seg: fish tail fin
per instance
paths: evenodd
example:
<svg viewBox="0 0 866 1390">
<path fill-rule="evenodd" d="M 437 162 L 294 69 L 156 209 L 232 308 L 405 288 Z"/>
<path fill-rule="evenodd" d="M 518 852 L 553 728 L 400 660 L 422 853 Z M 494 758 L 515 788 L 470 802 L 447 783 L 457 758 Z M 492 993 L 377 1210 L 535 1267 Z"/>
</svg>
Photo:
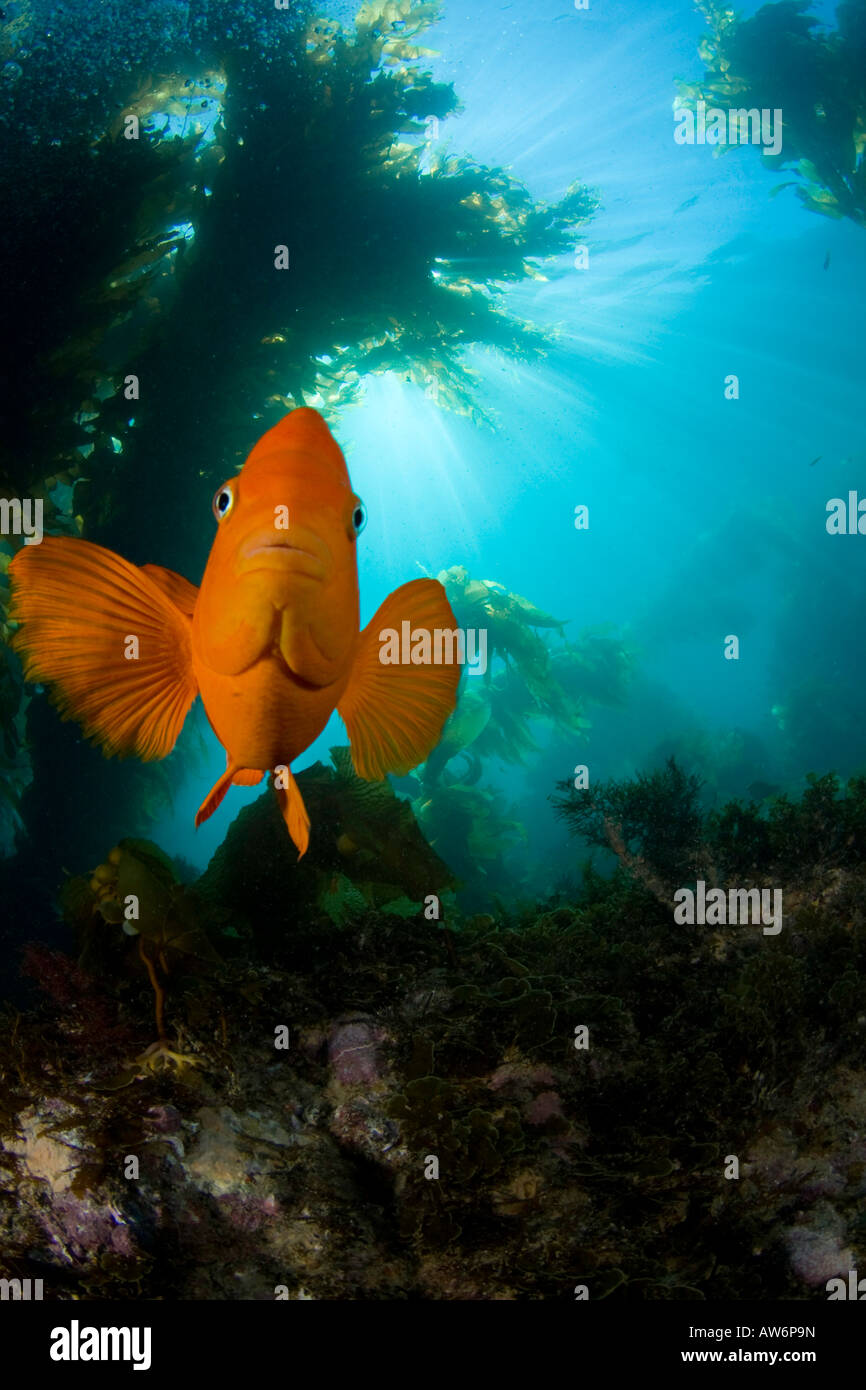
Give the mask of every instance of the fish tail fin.
<svg viewBox="0 0 866 1390">
<path fill-rule="evenodd" d="M 165 757 L 171 751 L 198 690 L 192 664 L 190 618 L 167 593 L 169 571 L 160 571 L 160 582 L 108 549 L 76 537 L 44 537 L 40 544 L 19 549 L 9 567 L 13 588 L 9 617 L 20 624 L 11 644 L 22 659 L 27 680 L 47 684 L 62 718 L 78 720 L 87 735 L 102 745 L 108 756 L 134 754 L 146 761 Z M 176 591 L 193 589 L 178 576 L 170 576 Z"/>
<path fill-rule="evenodd" d="M 293 842 L 299 851 L 299 859 L 306 853 L 309 843 L 310 820 L 297 782 L 291 772 L 287 770 L 288 787 L 277 787 L 277 798 L 283 818 Z"/>
<path fill-rule="evenodd" d="M 349 732 L 353 765 L 358 775 L 368 780 L 382 780 L 387 772 L 402 776 L 425 760 L 440 738 L 443 726 L 455 707 L 461 668 L 454 660 L 385 664 L 381 659 L 381 633 L 386 629 L 401 633 L 403 623 L 407 621 L 414 637 L 427 635 L 430 654 L 436 652 L 434 633 L 455 633 L 457 624 L 441 582 L 431 579 L 417 579 L 400 586 L 384 602 L 361 634 L 349 684 L 337 709 Z"/>
</svg>

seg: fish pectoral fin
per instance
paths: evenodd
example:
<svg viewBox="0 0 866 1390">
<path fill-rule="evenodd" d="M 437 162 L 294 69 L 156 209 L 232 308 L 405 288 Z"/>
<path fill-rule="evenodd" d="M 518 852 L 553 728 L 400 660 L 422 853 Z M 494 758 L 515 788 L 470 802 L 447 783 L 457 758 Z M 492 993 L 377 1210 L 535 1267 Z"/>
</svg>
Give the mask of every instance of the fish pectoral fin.
<svg viewBox="0 0 866 1390">
<path fill-rule="evenodd" d="M 196 814 L 195 821 L 196 829 L 214 813 L 221 803 L 230 787 L 238 769 L 229 764 L 224 772 L 215 784 Z"/>
<path fill-rule="evenodd" d="M 182 576 L 173 571 L 158 565 L 146 564 L 140 567 L 182 614 L 192 619 L 198 594 L 198 587 L 189 582 Z"/>
<path fill-rule="evenodd" d="M 235 771 L 232 780 L 232 785 L 245 786 L 254 786 L 259 784 L 265 775 L 263 771 L 252 769 L 240 769 Z"/>
<path fill-rule="evenodd" d="M 172 750 L 198 689 L 192 665 L 190 620 L 167 593 L 165 584 L 106 548 L 76 537 L 44 537 L 39 545 L 21 547 L 9 567 L 13 588 L 10 617 L 21 625 L 11 643 L 22 658 L 26 679 L 47 684 L 62 717 L 79 721 L 87 735 L 98 741 L 109 755 L 135 754 L 144 761 L 163 758 Z"/>
<path fill-rule="evenodd" d="M 353 765 L 359 777 L 381 781 L 387 772 L 403 776 L 426 759 L 439 740 L 444 724 L 454 709 L 461 668 L 456 664 L 386 664 L 381 661 L 381 634 L 386 628 L 401 634 L 401 624 L 408 621 L 413 635 L 429 633 L 431 646 L 434 630 L 453 631 L 457 625 L 442 585 L 435 579 L 418 579 L 401 586 L 386 599 L 361 635 L 348 687 L 337 707 L 349 733 Z"/>
<path fill-rule="evenodd" d="M 296 780 L 289 770 L 280 774 L 284 777 L 288 775 L 288 787 L 277 786 L 277 798 L 283 818 L 293 842 L 299 851 L 299 859 L 306 853 L 309 843 L 310 820 L 299 788 Z"/>
</svg>

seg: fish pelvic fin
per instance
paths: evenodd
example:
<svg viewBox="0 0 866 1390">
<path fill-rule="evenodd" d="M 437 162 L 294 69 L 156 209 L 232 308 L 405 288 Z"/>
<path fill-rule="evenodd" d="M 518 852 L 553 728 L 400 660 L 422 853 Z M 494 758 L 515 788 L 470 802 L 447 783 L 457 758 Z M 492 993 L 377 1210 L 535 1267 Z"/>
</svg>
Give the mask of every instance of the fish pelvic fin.
<svg viewBox="0 0 866 1390">
<path fill-rule="evenodd" d="M 289 778 L 287 788 L 277 787 L 277 797 L 281 812 L 291 838 L 299 852 L 299 861 L 306 852 L 309 844 L 310 820 L 297 781 L 290 771 L 280 774 Z"/>
<path fill-rule="evenodd" d="M 166 593 L 166 586 L 108 549 L 75 537 L 44 537 L 40 544 L 19 549 L 10 566 L 13 589 L 10 617 L 21 625 L 11 640 L 29 681 L 45 683 L 62 718 L 76 720 L 108 755 L 135 755 L 145 761 L 163 758 L 172 750 L 198 689 L 192 665 L 190 619 Z M 194 588 L 169 571 L 159 571 L 179 587 Z"/>
<path fill-rule="evenodd" d="M 219 806 L 232 785 L 249 786 L 257 785 L 264 776 L 264 771 L 240 768 L 227 754 L 227 764 L 226 769 L 209 793 L 197 812 L 195 819 L 196 829 L 214 813 Z"/>
<path fill-rule="evenodd" d="M 230 787 L 237 769 L 230 764 L 215 784 L 196 813 L 195 822 L 196 829 L 214 813 L 221 803 Z"/>
<path fill-rule="evenodd" d="M 386 663 L 381 659 L 384 632 L 402 633 L 402 624 L 408 621 L 414 639 L 428 632 L 432 651 L 434 631 L 452 631 L 458 626 L 442 585 L 435 579 L 416 579 L 398 588 L 387 598 L 361 634 L 349 684 L 337 708 L 349 734 L 353 765 L 358 776 L 370 780 L 382 780 L 387 772 L 403 776 L 426 759 L 439 740 L 443 726 L 454 709 L 461 672 L 458 663 Z"/>
</svg>

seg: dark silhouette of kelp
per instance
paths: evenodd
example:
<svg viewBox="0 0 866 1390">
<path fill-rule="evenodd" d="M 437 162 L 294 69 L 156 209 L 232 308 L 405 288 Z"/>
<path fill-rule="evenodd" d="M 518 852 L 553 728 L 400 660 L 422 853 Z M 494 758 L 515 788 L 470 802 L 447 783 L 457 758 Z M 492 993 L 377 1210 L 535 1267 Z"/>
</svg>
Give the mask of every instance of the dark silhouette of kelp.
<svg viewBox="0 0 866 1390">
<path fill-rule="evenodd" d="M 773 189 L 773 193 L 792 186 L 807 209 L 834 218 L 846 218 L 866 227 L 866 164 L 864 160 L 864 123 L 866 119 L 866 12 L 859 0 L 845 0 L 836 7 L 836 30 L 822 31 L 820 19 L 808 13 L 810 0 L 784 0 L 762 6 L 752 18 L 744 19 L 729 7 L 709 2 L 698 5 L 711 30 L 699 50 L 706 72 L 696 83 L 680 82 L 680 105 L 694 109 L 698 99 L 721 110 L 781 110 L 783 125 L 782 150 L 777 154 L 762 150 L 765 166 L 775 170 L 792 167 L 796 178 Z"/>
<path fill-rule="evenodd" d="M 540 273 L 532 261 L 564 252 L 595 206 L 592 195 L 576 184 L 557 205 L 539 204 L 506 172 L 441 152 L 425 135 L 458 107 L 457 95 L 420 66 L 427 51 L 410 42 L 438 16 L 438 5 L 378 0 L 363 6 L 352 28 L 311 18 L 307 6 L 257 16 L 260 32 L 232 6 L 190 7 L 194 17 L 156 59 L 145 20 L 132 26 L 131 72 L 106 74 L 99 44 L 85 50 L 95 97 L 62 123 L 50 104 L 42 129 L 33 90 L 69 79 L 58 57 L 46 67 L 32 52 L 20 78 L 3 91 L 5 125 L 12 133 L 0 171 L 6 205 L 18 209 L 4 255 L 5 316 L 15 343 L 3 466 L 17 486 L 34 487 L 58 470 L 79 475 L 85 448 L 87 481 L 76 485 L 73 511 L 85 517 L 89 536 L 108 540 L 135 515 L 137 537 L 160 525 L 166 506 L 193 505 L 241 461 L 256 437 L 293 405 L 312 404 L 329 413 L 356 396 L 364 373 L 392 370 L 434 390 L 440 404 L 477 415 L 463 349 L 480 342 L 527 359 L 543 350 L 545 336 L 505 311 L 502 287 Z M 147 490 L 127 485 L 139 468 L 147 470 Z"/>
</svg>

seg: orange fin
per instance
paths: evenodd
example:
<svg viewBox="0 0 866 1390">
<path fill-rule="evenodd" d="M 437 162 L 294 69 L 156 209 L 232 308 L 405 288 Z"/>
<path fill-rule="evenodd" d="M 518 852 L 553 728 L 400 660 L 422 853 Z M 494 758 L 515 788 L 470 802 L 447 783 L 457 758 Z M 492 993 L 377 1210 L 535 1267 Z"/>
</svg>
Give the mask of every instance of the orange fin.
<svg viewBox="0 0 866 1390">
<path fill-rule="evenodd" d="M 442 586 L 437 580 L 418 579 L 401 586 L 387 598 L 361 634 L 349 684 L 337 708 L 349 732 L 354 769 L 358 775 L 369 780 L 381 780 L 387 772 L 403 775 L 425 760 L 439 739 L 445 722 L 454 709 L 461 670 L 459 664 L 383 664 L 380 659 L 381 644 L 380 633 L 387 628 L 401 635 L 401 623 L 409 621 L 413 633 L 429 631 L 432 645 L 432 630 L 453 631 L 458 627 Z"/>
<path fill-rule="evenodd" d="M 165 757 L 173 747 L 198 689 L 192 666 L 189 620 L 147 573 L 105 548 L 78 538 L 45 537 L 40 544 L 21 548 L 9 566 L 14 588 L 9 616 L 21 625 L 11 643 L 22 659 L 27 680 L 46 683 L 63 719 L 76 719 L 109 755 L 135 754 L 144 761 Z"/>
<path fill-rule="evenodd" d="M 220 777 L 196 813 L 195 824 L 196 829 L 214 813 L 221 803 L 232 784 L 234 775 L 237 770 L 229 763 L 225 771 Z"/>
<path fill-rule="evenodd" d="M 175 605 L 185 616 L 192 619 L 199 589 L 177 573 L 164 567 L 150 564 L 139 567 Z"/>
<path fill-rule="evenodd" d="M 299 859 L 306 853 L 309 841 L 310 820 L 300 790 L 294 777 L 289 770 L 288 774 L 288 785 L 287 789 L 277 788 L 277 795 L 282 815 L 292 840 L 299 851 Z"/>
<path fill-rule="evenodd" d="M 254 786 L 259 784 L 265 775 L 263 771 L 252 769 L 239 769 L 234 772 L 232 780 L 233 785 L 246 786 Z"/>
<path fill-rule="evenodd" d="M 209 818 L 219 806 L 232 785 L 250 786 L 257 785 L 265 775 L 263 771 L 239 768 L 233 764 L 227 754 L 227 764 L 226 769 L 208 795 L 196 814 L 195 823 L 196 829 Z"/>
</svg>

